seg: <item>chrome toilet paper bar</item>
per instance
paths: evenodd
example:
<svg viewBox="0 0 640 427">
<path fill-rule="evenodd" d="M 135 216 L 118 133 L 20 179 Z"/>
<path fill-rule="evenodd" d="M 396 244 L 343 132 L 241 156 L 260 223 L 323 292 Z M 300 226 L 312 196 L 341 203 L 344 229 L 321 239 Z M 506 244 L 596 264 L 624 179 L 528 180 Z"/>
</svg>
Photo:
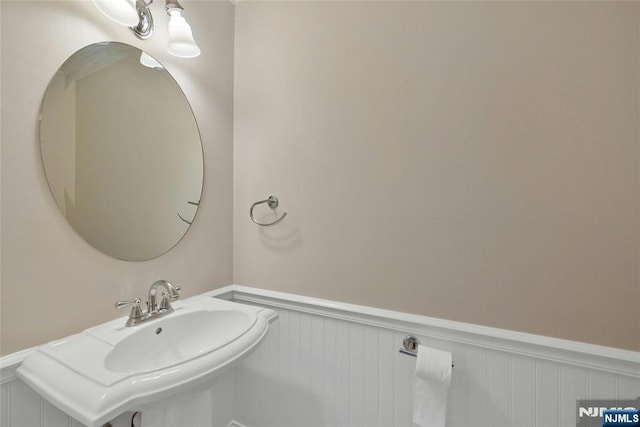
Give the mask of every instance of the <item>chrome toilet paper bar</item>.
<svg viewBox="0 0 640 427">
<path fill-rule="evenodd" d="M 399 352 L 413 357 L 417 357 L 417 353 L 418 347 L 421 343 L 415 336 L 411 335 L 407 335 L 403 340 L 403 348 L 400 349 Z M 452 362 L 452 369 L 454 365 Z"/>
</svg>

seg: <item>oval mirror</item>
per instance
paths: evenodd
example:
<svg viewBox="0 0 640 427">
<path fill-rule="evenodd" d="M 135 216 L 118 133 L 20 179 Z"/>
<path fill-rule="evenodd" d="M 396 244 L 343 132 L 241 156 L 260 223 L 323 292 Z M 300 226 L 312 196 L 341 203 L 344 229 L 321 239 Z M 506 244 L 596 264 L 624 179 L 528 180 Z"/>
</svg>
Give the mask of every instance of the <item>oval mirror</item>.
<svg viewBox="0 0 640 427">
<path fill-rule="evenodd" d="M 89 45 L 73 54 L 54 75 L 43 98 L 39 128 L 42 159 L 49 187 L 62 213 L 77 233 L 95 248 L 115 258 L 131 261 L 140 261 L 155 258 L 172 248 L 185 234 L 197 211 L 203 184 L 203 155 L 198 127 L 189 103 L 176 81 L 156 60 L 137 48 L 116 41 Z"/>
</svg>

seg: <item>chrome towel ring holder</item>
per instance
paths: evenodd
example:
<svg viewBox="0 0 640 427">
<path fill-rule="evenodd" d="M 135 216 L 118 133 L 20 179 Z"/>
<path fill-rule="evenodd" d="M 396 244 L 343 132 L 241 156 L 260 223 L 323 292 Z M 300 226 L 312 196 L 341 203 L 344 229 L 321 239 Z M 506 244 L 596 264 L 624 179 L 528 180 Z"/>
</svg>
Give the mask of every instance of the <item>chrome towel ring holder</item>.
<svg viewBox="0 0 640 427">
<path fill-rule="evenodd" d="M 286 216 L 288 212 L 284 212 L 279 218 L 274 221 L 270 223 L 262 223 L 258 221 L 254 218 L 253 211 L 255 206 L 263 203 L 267 203 L 270 208 L 274 209 L 278 206 L 279 202 L 277 197 L 270 195 L 267 199 L 253 203 L 250 208 L 250 212 L 249 212 L 251 220 L 255 223 L 261 226 L 269 226 L 277 224 L 283 220 Z"/>
</svg>

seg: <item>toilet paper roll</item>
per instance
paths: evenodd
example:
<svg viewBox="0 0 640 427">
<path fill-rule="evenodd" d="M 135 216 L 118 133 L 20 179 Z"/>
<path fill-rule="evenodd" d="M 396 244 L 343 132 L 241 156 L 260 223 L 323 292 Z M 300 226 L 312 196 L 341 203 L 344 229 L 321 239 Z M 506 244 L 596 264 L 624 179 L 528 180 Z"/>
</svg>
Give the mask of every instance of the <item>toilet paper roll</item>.
<svg viewBox="0 0 640 427">
<path fill-rule="evenodd" d="M 418 347 L 415 373 L 416 377 L 415 383 L 414 406 L 413 419 L 414 423 L 422 427 L 445 427 L 446 417 L 447 394 L 450 385 L 452 368 L 452 353 L 419 345 Z"/>
</svg>

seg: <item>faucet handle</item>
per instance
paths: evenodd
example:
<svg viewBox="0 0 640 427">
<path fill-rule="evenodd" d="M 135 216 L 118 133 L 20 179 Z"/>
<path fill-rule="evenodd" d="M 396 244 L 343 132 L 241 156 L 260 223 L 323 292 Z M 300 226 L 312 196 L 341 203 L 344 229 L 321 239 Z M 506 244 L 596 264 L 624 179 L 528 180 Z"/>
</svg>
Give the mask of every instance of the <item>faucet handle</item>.
<svg viewBox="0 0 640 427">
<path fill-rule="evenodd" d="M 171 306 L 171 300 L 170 295 L 168 291 L 164 291 L 162 294 L 161 302 L 160 303 L 159 310 L 173 310 Z"/>
<path fill-rule="evenodd" d="M 133 300 L 129 301 L 119 301 L 115 303 L 115 308 L 122 308 L 127 306 L 132 305 L 135 307 L 141 305 L 141 301 L 140 298 L 134 298 Z"/>
<path fill-rule="evenodd" d="M 141 302 L 140 298 L 135 298 L 130 301 L 119 301 L 115 303 L 115 308 L 119 309 L 125 307 L 132 306 L 131 313 L 130 311 L 129 319 L 138 319 L 142 318 L 142 310 L 140 306 Z"/>
<path fill-rule="evenodd" d="M 175 286 L 173 295 L 171 297 L 171 301 L 175 301 L 179 299 L 180 295 L 181 294 L 179 294 L 182 289 L 180 286 Z"/>
</svg>

